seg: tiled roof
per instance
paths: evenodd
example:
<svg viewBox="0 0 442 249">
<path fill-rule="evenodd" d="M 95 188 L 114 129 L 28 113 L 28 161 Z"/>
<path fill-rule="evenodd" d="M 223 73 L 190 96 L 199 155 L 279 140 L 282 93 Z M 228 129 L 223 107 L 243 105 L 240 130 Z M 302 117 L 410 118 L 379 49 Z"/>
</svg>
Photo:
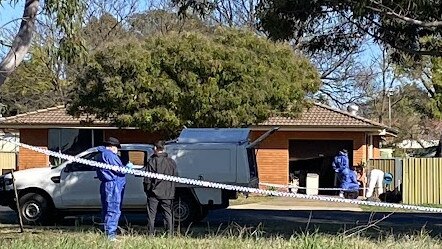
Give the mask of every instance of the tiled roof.
<svg viewBox="0 0 442 249">
<path fill-rule="evenodd" d="M 333 108 L 329 106 L 318 103 L 314 103 L 311 107 L 304 110 L 302 114 L 295 118 L 283 117 L 271 117 L 266 121 L 259 124 L 258 126 L 291 126 L 314 127 L 350 127 L 354 128 L 363 127 L 376 127 L 386 129 L 390 129 L 388 126 L 350 113 Z"/>
<path fill-rule="evenodd" d="M 321 104 L 315 102 L 311 107 L 306 109 L 298 118 L 278 117 L 271 117 L 266 121 L 257 125 L 260 126 L 283 126 L 320 128 L 334 127 L 351 128 L 379 128 L 386 129 L 395 132 L 387 126 L 362 117 Z M 74 125 L 79 126 L 89 124 L 89 125 L 110 126 L 111 124 L 109 121 L 95 120 L 93 116 L 86 117 L 85 115 L 75 118 L 67 114 L 64 106 L 57 106 L 50 108 L 44 109 L 32 112 L 25 113 L 10 117 L 0 119 L 0 127 L 2 124 L 11 126 L 30 125 L 42 125 L 49 126 Z"/>
<path fill-rule="evenodd" d="M 65 106 L 60 105 L 62 106 L 58 106 L 25 113 L 14 116 L 4 118 L 3 120 L 0 120 L 0 124 L 29 125 L 71 125 L 92 124 L 96 124 L 107 125 L 111 122 L 100 120 L 95 120 L 93 116 L 89 116 L 83 115 L 78 118 L 72 116 L 67 114 Z"/>
</svg>

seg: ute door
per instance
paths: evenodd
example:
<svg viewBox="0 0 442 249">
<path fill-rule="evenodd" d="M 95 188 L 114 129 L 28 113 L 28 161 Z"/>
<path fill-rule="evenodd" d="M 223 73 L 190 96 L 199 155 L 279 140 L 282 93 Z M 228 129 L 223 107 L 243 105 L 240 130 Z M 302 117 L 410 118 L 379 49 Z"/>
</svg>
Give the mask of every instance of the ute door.
<svg viewBox="0 0 442 249">
<path fill-rule="evenodd" d="M 67 164 L 61 173 L 60 180 L 60 192 L 63 208 L 97 208 L 101 207 L 101 204 L 99 191 L 100 181 L 96 177 L 96 172 L 95 168 L 87 165 L 74 162 Z M 84 159 L 94 160 L 98 154 L 97 150 L 83 157 Z"/>
<path fill-rule="evenodd" d="M 147 199 L 144 191 L 143 184 L 143 177 L 130 174 L 126 174 L 126 184 L 124 197 L 123 202 L 123 208 L 130 209 L 134 209 L 145 208 Z M 143 169 L 147 166 L 147 162 L 150 157 L 153 153 L 152 149 L 141 150 L 133 149 L 121 149 L 120 154 L 121 158 L 124 165 L 129 161 L 134 165 L 134 169 Z"/>
</svg>

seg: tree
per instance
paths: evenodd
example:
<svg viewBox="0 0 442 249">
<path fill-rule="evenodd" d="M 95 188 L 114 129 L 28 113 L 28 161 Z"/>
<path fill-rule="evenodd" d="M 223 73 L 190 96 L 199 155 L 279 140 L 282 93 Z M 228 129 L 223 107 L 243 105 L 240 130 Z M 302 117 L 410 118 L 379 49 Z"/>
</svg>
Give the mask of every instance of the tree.
<svg viewBox="0 0 442 249">
<path fill-rule="evenodd" d="M 31 52 L 31 58 L 23 62 L 16 70 L 16 72 L 7 79 L 6 83 L 0 86 L 1 95 L 0 96 L 0 103 L 6 106 L 5 113 L 6 116 L 12 115 L 16 115 L 21 113 L 54 106 L 63 102 L 59 87 L 66 88 L 66 81 L 56 82 L 60 85 L 54 85 L 54 78 L 53 73 L 48 65 L 50 60 L 44 50 L 35 46 Z"/>
<path fill-rule="evenodd" d="M 82 17 L 84 2 L 80 0 L 65 1 L 59 0 L 45 0 L 43 6 L 43 12 L 48 16 L 54 17 L 54 22 L 63 35 L 63 40 L 60 44 L 59 55 L 60 59 L 72 60 L 81 53 L 82 49 L 81 42 L 75 35 L 76 30 L 80 27 Z M 40 3 L 39 0 L 25 0 L 24 10 L 20 26 L 12 42 L 9 46 L 9 51 L 6 55 L 0 62 L 0 86 L 4 83 L 6 79 L 18 66 L 23 60 L 31 47 L 32 39 L 36 26 L 36 21 Z M 15 5 L 20 1 L 12 0 L 11 3 Z M 4 4 L 5 0 L 0 0 L 0 4 Z"/>
<path fill-rule="evenodd" d="M 273 39 L 280 40 L 296 38 L 307 34 L 319 23 L 331 16 L 337 16 L 345 19 L 362 34 L 368 35 L 378 42 L 391 47 L 404 53 L 416 56 L 428 55 L 435 56 L 442 56 L 442 44 L 436 44 L 428 41 L 429 36 L 440 38 L 442 34 L 442 3 L 437 0 L 415 1 L 411 0 L 391 1 L 364 0 L 360 1 L 325 0 L 313 1 L 271 0 L 261 0 L 258 7 L 259 24 Z M 338 36 L 347 36 L 349 29 L 336 29 L 333 37 Z M 337 42 L 322 44 L 337 47 L 347 46 Z"/>
<path fill-rule="evenodd" d="M 89 60 L 77 80 L 78 85 L 72 93 L 72 100 L 68 105 L 68 112 L 74 115 L 92 114 L 101 119 L 110 119 L 120 126 L 134 126 L 150 131 L 166 131 L 173 133 L 185 126 L 190 127 L 239 127 L 258 123 L 273 115 L 294 116 L 303 109 L 305 102 L 304 96 L 317 90 L 320 84 L 316 69 L 303 57 L 294 53 L 288 45 L 271 42 L 252 33 L 226 29 L 217 29 L 211 34 L 187 33 L 173 33 L 162 36 L 151 37 L 142 42 L 129 42 L 123 45 L 117 44 L 94 54 Z"/>
</svg>

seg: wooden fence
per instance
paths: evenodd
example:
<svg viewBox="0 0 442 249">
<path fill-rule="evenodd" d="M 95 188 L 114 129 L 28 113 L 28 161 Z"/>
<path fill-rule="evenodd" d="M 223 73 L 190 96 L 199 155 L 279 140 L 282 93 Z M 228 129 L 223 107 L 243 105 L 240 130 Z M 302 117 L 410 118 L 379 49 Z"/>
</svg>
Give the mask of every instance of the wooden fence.
<svg viewBox="0 0 442 249">
<path fill-rule="evenodd" d="M 399 164 L 401 159 L 397 159 L 393 158 L 394 159 L 374 159 L 370 160 L 368 164 L 368 168 L 367 172 L 368 172 L 372 169 L 379 169 L 383 171 L 384 172 L 389 172 L 393 174 L 394 176 L 394 184 L 390 185 L 388 190 L 392 190 L 400 185 L 402 181 L 402 173 L 400 169 L 400 166 L 396 167 L 396 164 Z M 368 182 L 367 185 L 368 187 Z"/>
<path fill-rule="evenodd" d="M 7 170 L 16 169 L 17 162 L 16 161 L 16 153 L 14 152 L 0 152 L 0 174 L 2 174 Z"/>
<path fill-rule="evenodd" d="M 441 198 L 442 196 L 442 159 L 436 158 L 408 158 L 403 160 L 403 202 L 411 204 L 442 204 Z"/>
<path fill-rule="evenodd" d="M 390 186 L 390 190 L 397 187 L 402 191 L 403 197 L 403 203 L 410 204 L 442 204 L 442 158 L 407 158 L 403 159 L 373 159 L 368 162 L 368 170 L 376 168 L 384 171 L 385 172 L 391 172 L 394 176 L 394 185 Z"/>
</svg>

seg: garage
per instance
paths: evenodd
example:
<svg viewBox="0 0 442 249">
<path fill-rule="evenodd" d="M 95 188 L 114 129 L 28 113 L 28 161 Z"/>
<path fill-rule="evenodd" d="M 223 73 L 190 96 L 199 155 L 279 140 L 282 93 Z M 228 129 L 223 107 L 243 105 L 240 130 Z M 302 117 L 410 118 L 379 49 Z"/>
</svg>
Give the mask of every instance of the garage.
<svg viewBox="0 0 442 249">
<path fill-rule="evenodd" d="M 299 187 L 306 187 L 307 174 L 312 173 L 319 175 L 319 188 L 326 188 L 335 187 L 335 174 L 331 166 L 334 156 L 336 156 L 340 150 L 345 149 L 349 152 L 349 164 L 353 166 L 353 140 L 298 140 L 294 139 L 289 141 L 289 176 L 293 176 L 297 179 L 299 179 Z M 319 191 L 320 194 L 335 194 L 338 192 L 328 191 Z M 305 193 L 305 190 L 299 190 L 298 193 Z"/>
</svg>

